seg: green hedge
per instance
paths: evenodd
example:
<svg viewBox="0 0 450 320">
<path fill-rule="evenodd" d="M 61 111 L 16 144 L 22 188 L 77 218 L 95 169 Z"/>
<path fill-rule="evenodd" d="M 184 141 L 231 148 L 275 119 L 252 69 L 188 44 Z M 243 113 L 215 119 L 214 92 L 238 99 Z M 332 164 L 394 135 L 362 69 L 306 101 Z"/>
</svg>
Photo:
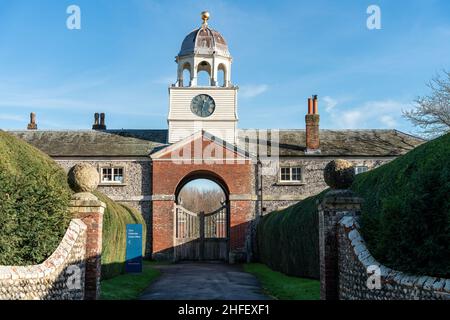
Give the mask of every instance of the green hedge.
<svg viewBox="0 0 450 320">
<path fill-rule="evenodd" d="M 258 253 L 260 261 L 264 263 L 274 270 L 282 272 L 289 275 L 317 279 L 320 277 L 319 262 L 319 240 L 317 203 L 323 199 L 324 192 L 316 196 L 308 198 L 284 210 L 271 213 L 262 218 L 257 228 L 257 233 Z"/>
<path fill-rule="evenodd" d="M 382 263 L 392 268 L 407 272 L 437 276 L 450 277 L 450 133 L 417 148 L 406 155 L 372 171 L 358 176 L 352 188 L 356 192 L 365 199 L 361 222 L 362 234 L 372 254 Z"/>
<path fill-rule="evenodd" d="M 372 254 L 382 263 L 395 269 L 420 274 L 450 277 L 450 133 L 442 137 L 425 144 L 387 164 L 369 172 L 357 176 L 352 189 L 365 200 L 361 220 L 361 232 Z M 309 198 L 285 210 L 271 213 L 263 218 L 257 228 L 258 251 L 260 260 L 275 270 L 291 275 L 319 278 L 318 223 L 317 204 L 323 197 L 326 191 L 316 196 Z"/>
<path fill-rule="evenodd" d="M 49 157 L 37 149 L 17 138 L 0 130 L 0 265 L 25 265 L 41 263 L 51 255 L 57 247 L 63 237 L 72 218 L 67 209 L 72 191 L 68 187 L 66 173 Z M 95 193 L 107 206 L 104 217 L 102 267 L 102 274 L 104 278 L 109 278 L 124 272 L 126 236 L 126 224 L 142 224 L 144 228 L 143 246 L 145 249 L 146 229 L 146 224 L 141 214 L 136 210 L 115 202 L 100 193 Z"/>
<path fill-rule="evenodd" d="M 99 192 L 95 192 L 95 195 L 103 202 L 107 205 L 104 215 L 103 233 L 102 264 L 102 279 L 109 279 L 125 272 L 126 242 L 126 224 L 143 224 L 143 255 L 145 255 L 146 233 L 146 223 L 141 213 L 137 210 L 113 201 Z"/>
<path fill-rule="evenodd" d="M 5 132 L 0 131 L 0 265 L 24 265 L 41 263 L 52 254 L 59 244 L 66 231 L 71 218 L 67 210 L 68 202 L 70 198 L 70 189 L 68 188 L 66 174 L 55 162 L 42 152 L 19 139 Z"/>
</svg>

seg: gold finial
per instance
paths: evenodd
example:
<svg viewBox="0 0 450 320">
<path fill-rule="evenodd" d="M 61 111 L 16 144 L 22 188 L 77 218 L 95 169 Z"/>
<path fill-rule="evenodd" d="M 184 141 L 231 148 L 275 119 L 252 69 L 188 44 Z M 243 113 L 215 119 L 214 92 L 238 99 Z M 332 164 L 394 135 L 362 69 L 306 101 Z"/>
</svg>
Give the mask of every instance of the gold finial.
<svg viewBox="0 0 450 320">
<path fill-rule="evenodd" d="M 203 25 L 206 26 L 208 25 L 208 21 L 210 18 L 210 13 L 207 11 L 205 11 L 201 13 L 201 16 L 203 21 Z"/>
</svg>

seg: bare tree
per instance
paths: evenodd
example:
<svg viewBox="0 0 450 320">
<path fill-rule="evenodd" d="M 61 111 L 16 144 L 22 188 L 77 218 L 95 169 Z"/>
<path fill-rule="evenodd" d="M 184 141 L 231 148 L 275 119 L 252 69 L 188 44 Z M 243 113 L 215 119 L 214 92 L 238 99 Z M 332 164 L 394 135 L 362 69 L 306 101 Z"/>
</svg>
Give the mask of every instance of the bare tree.
<svg viewBox="0 0 450 320">
<path fill-rule="evenodd" d="M 202 212 L 209 213 L 214 211 L 220 208 L 223 204 L 225 200 L 225 195 L 222 190 L 216 189 L 212 189 L 206 190 L 195 188 L 197 187 L 185 186 L 181 191 L 179 195 L 180 204 L 185 208 L 190 211 L 197 213 Z"/>
<path fill-rule="evenodd" d="M 403 115 L 407 120 L 411 121 L 413 125 L 421 129 L 424 136 L 431 137 L 435 137 L 450 132 L 450 71 L 443 71 L 444 74 L 435 76 L 428 84 L 428 86 L 431 90 L 431 94 L 427 96 L 419 97 L 415 100 L 416 106 L 414 109 L 408 111 L 404 111 Z"/>
</svg>

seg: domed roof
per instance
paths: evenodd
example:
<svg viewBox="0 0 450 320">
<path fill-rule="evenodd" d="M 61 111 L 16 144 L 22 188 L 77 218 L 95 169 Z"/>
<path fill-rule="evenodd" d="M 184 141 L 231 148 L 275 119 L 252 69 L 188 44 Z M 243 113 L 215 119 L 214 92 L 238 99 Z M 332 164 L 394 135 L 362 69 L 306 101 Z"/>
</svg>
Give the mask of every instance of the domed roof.
<svg viewBox="0 0 450 320">
<path fill-rule="evenodd" d="M 205 24 L 201 27 L 191 32 L 184 40 L 180 51 L 179 56 L 184 56 L 192 54 L 206 54 L 210 55 L 215 54 L 221 55 L 226 57 L 230 57 L 230 53 L 228 49 L 228 46 L 225 40 L 221 34 L 215 30 L 211 29 Z"/>
</svg>

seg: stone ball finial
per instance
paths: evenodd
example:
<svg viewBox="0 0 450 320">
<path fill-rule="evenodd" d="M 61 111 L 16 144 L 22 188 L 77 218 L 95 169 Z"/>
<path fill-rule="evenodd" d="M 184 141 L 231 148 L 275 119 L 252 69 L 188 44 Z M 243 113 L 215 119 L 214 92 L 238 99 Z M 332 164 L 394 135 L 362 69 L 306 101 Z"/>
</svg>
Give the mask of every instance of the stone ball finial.
<svg viewBox="0 0 450 320">
<path fill-rule="evenodd" d="M 96 190 L 99 183 L 99 175 L 96 169 L 90 164 L 82 163 L 83 164 L 78 164 L 71 168 L 68 175 L 68 182 L 73 191 L 77 193 L 88 193 L 92 192 Z"/>
<path fill-rule="evenodd" d="M 210 13 L 207 11 L 203 11 L 201 14 L 202 19 L 205 25 L 206 24 L 207 26 L 207 23 L 210 18 Z"/>
<path fill-rule="evenodd" d="M 325 168 L 324 173 L 324 178 L 327 185 L 333 189 L 348 189 L 352 184 L 354 180 L 355 174 L 353 164 L 346 160 L 338 159 L 339 160 L 334 160 L 329 163 Z"/>
</svg>

